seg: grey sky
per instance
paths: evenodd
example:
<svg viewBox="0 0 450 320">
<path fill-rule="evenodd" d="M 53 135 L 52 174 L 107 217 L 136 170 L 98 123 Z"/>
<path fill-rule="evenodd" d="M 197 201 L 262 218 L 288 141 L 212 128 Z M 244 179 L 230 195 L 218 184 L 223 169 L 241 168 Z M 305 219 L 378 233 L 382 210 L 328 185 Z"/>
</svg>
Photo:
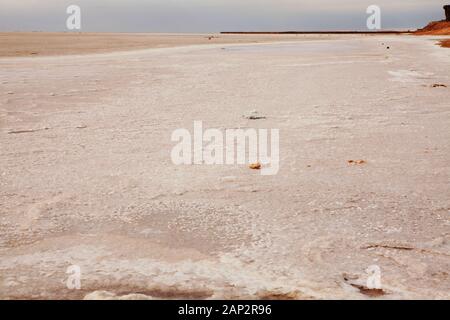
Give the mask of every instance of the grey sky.
<svg viewBox="0 0 450 320">
<path fill-rule="evenodd" d="M 270 30 L 314 30 L 365 29 L 367 16 L 366 9 L 369 5 L 376 4 L 382 8 L 382 29 L 415 28 L 423 26 L 430 21 L 444 18 L 442 6 L 450 1 L 432 0 L 260 0 L 115 0 L 0 0 L 0 31 L 65 31 L 66 7 L 72 4 L 80 5 L 82 12 L 82 31 L 119 32 L 209 32 L 243 30 L 253 31 Z"/>
</svg>

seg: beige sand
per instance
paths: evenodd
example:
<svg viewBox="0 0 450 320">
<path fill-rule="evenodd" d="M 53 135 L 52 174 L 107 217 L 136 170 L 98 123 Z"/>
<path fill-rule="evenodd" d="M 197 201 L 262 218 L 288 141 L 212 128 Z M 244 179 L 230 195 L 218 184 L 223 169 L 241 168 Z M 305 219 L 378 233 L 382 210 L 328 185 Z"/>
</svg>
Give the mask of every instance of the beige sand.
<svg viewBox="0 0 450 320">
<path fill-rule="evenodd" d="M 206 298 L 404 298 L 450 299 L 450 128 L 450 88 L 434 84 L 450 85 L 450 51 L 435 45 L 436 37 L 392 36 L 378 37 L 357 36 L 309 37 L 291 43 L 206 45 L 77 56 L 0 58 L 0 298 Z M 223 129 L 241 127 L 280 129 L 281 167 L 278 175 L 265 177 L 245 166 L 173 166 L 170 157 L 172 131 L 179 128 L 192 129 L 194 120 L 202 120 L 207 127 Z M 367 268 L 373 264 L 381 268 L 382 290 L 366 290 Z M 73 264 L 81 268 L 81 290 L 68 290 L 66 269 Z M 252 121 L 242 117 L 255 109 L 266 118 Z M 181 43 L 192 43 L 190 35 Z"/>
<path fill-rule="evenodd" d="M 302 39 L 308 36 L 300 35 L 232 35 L 210 34 L 148 34 L 144 33 L 140 34 L 132 33 L 58 33 L 36 32 L 18 32 L 14 33 L 0 33 L 0 57 L 27 56 L 60 55 L 102 53 L 116 51 L 127 51 L 151 48 L 159 48 L 179 46 L 207 44 L 252 43 Z M 320 39 L 328 36 L 324 35 L 318 35 L 314 37 Z M 311 39 L 310 35 L 307 39 Z"/>
</svg>

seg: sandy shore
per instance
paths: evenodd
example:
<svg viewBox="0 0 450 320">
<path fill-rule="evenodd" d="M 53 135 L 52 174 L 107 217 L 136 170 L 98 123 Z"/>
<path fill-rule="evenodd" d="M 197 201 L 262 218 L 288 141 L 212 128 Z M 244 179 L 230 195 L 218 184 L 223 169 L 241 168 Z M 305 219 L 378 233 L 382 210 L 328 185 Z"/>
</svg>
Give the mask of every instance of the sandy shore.
<svg viewBox="0 0 450 320">
<path fill-rule="evenodd" d="M 450 108 L 450 50 L 436 46 L 435 37 L 392 36 L 341 36 L 331 37 L 303 36 L 300 41 L 284 43 L 244 44 L 229 43 L 76 56 L 38 57 L 61 52 L 42 43 L 35 57 L 1 57 L 0 61 L 0 298 L 108 298 L 125 295 L 129 298 L 358 298 L 425 298 L 450 299 Z M 174 166 L 170 158 L 172 132 L 182 127 L 192 131 L 194 120 L 201 120 L 209 128 L 276 128 L 280 130 L 280 170 L 277 176 L 263 176 L 244 165 L 216 165 Z M 104 44 L 85 38 L 86 43 L 64 46 L 64 53 L 104 52 Z M 364 290 L 368 275 L 365 270 L 373 264 L 381 269 L 382 291 Z M 74 264 L 81 268 L 81 290 L 67 289 L 67 268 Z M 37 48 L 32 43 L 21 46 L 1 46 L 2 55 L 26 55 Z M 210 43 L 203 35 L 182 37 L 182 44 Z M 256 109 L 266 119 L 250 120 L 243 117 Z M 172 46 L 173 37 L 164 38 L 157 45 Z M 133 35 L 134 48 L 148 48 Z M 347 161 L 360 159 L 366 161 L 358 165 Z M 117 43 L 105 40 L 111 50 Z"/>
<path fill-rule="evenodd" d="M 0 57 L 33 56 L 64 55 L 74 55 L 96 53 L 104 53 L 116 51 L 129 51 L 153 48 L 161 48 L 192 45 L 211 44 L 254 43 L 282 41 L 290 41 L 304 38 L 311 39 L 311 36 L 297 35 L 233 35 L 211 34 L 152 34 L 144 33 L 140 34 L 136 33 L 62 33 L 30 32 L 0 33 Z M 317 35 L 313 37 L 319 39 L 330 37 L 326 35 Z"/>
</svg>

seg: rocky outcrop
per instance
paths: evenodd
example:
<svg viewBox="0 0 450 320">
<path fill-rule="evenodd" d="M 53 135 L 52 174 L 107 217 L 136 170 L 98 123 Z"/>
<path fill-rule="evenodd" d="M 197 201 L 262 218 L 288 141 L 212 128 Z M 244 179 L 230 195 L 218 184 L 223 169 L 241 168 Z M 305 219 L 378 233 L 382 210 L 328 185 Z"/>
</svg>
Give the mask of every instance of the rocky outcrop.
<svg viewBox="0 0 450 320">
<path fill-rule="evenodd" d="M 443 20 L 441 21 L 437 21 L 429 23 L 426 27 L 423 28 L 416 31 L 415 34 L 420 35 L 450 35 L 450 21 L 447 21 Z"/>
<path fill-rule="evenodd" d="M 415 34 L 420 35 L 450 35 L 450 5 L 446 5 L 442 8 L 444 8 L 446 17 L 446 20 L 439 21 L 435 21 L 430 23 L 425 27 L 416 31 Z"/>
</svg>

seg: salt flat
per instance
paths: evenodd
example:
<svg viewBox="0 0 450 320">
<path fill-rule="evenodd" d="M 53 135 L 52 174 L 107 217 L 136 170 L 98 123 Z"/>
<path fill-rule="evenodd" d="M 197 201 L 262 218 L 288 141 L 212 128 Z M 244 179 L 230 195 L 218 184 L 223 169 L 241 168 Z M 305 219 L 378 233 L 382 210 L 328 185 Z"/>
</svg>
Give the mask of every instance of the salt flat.
<svg viewBox="0 0 450 320">
<path fill-rule="evenodd" d="M 317 38 L 312 36 L 286 42 L 257 44 L 215 44 L 72 56 L 0 58 L 0 298 L 205 298 L 358 298 L 450 298 L 450 50 L 435 45 L 436 37 L 388 36 L 335 36 Z M 178 128 L 192 129 L 195 120 L 211 128 L 275 128 L 280 130 L 280 170 L 276 176 L 263 176 L 244 165 L 209 165 L 173 166 L 171 133 Z M 366 290 L 367 268 L 374 265 L 381 269 L 382 290 Z M 66 269 L 73 264 L 81 268 L 81 290 L 68 290 Z M 250 120 L 244 116 L 255 110 L 266 119 Z M 348 160 L 365 160 L 360 165 Z"/>
</svg>

